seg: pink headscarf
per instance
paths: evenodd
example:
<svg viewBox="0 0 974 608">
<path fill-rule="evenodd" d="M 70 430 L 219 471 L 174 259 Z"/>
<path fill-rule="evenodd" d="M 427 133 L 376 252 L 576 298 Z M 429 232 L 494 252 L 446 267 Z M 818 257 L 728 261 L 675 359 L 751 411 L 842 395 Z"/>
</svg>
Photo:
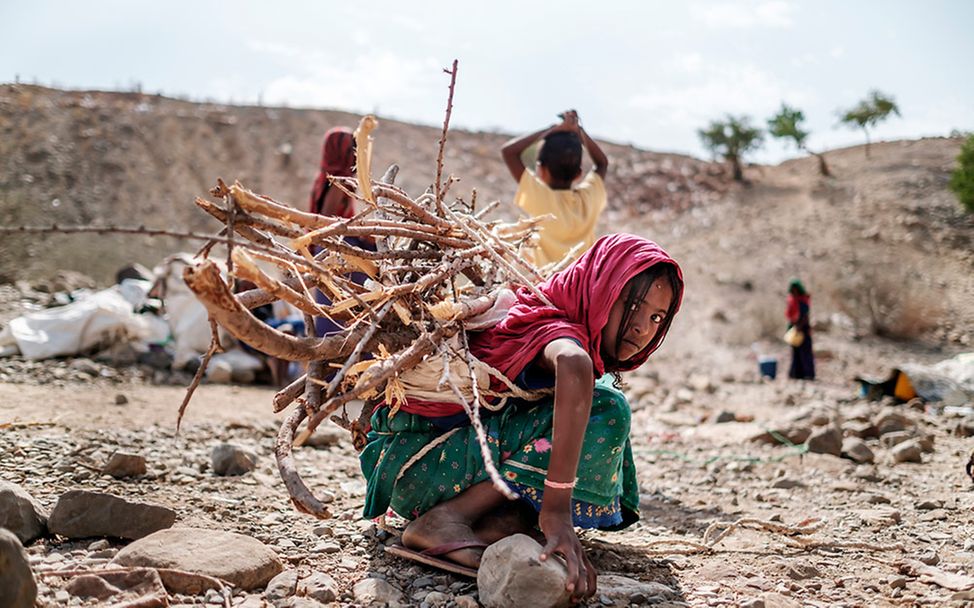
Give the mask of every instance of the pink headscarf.
<svg viewBox="0 0 974 608">
<path fill-rule="evenodd" d="M 668 263 L 676 268 L 681 284 L 675 299 L 674 314 L 679 308 L 683 295 L 682 274 L 677 263 L 655 243 L 632 234 L 617 234 L 602 237 L 579 259 L 566 269 L 553 275 L 537 287 L 555 306 L 547 306 L 527 288 L 519 288 L 516 293 L 517 301 L 500 323 L 484 331 L 470 334 L 470 346 L 472 354 L 513 380 L 534 360 L 546 345 L 557 338 L 575 339 L 591 356 L 596 377 L 600 377 L 607 371 L 626 371 L 640 367 L 661 344 L 671 324 L 673 314 L 667 316 L 649 345 L 630 359 L 607 370 L 601 355 L 602 332 L 612 308 L 627 282 L 640 273 L 657 264 Z M 402 405 L 402 411 L 429 416 L 444 416 L 463 412 L 459 405 L 412 402 Z"/>
<path fill-rule="evenodd" d="M 668 316 L 650 344 L 638 354 L 614 368 L 607 370 L 601 356 L 602 331 L 606 324 L 611 309 L 627 282 L 643 271 L 659 263 L 669 263 L 675 267 L 682 283 L 682 274 L 677 263 L 655 243 L 632 234 L 617 234 L 602 237 L 575 263 L 551 277 L 537 288 L 553 303 L 554 307 L 547 306 L 525 287 L 517 291 L 517 302 L 510 310 L 506 318 L 497 325 L 471 337 L 471 350 L 474 355 L 513 379 L 536 358 L 545 345 L 558 338 L 576 339 L 592 358 L 594 370 L 599 377 L 608 371 L 627 371 L 641 366 L 661 344 L 673 318 Z M 677 311 L 682 300 L 682 288 L 675 295 Z"/>
<path fill-rule="evenodd" d="M 329 183 L 328 176 L 349 177 L 353 175 L 353 169 L 355 165 L 355 142 L 353 133 L 350 129 L 343 127 L 335 127 L 326 132 L 322 146 L 322 154 L 320 170 L 316 178 L 310 198 L 310 212 L 319 214 L 325 189 Z M 343 217 L 351 217 L 351 208 L 349 208 Z"/>
</svg>

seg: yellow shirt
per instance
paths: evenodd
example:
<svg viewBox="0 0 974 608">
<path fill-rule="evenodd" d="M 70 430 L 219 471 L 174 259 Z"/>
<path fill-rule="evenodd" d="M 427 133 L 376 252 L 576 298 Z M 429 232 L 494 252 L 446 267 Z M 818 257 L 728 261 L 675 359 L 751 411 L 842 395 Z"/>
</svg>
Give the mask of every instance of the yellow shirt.
<svg viewBox="0 0 974 608">
<path fill-rule="evenodd" d="M 540 223 L 540 239 L 534 262 L 539 268 L 561 260 L 577 243 L 584 243 L 584 248 L 579 251 L 579 255 L 593 245 L 595 240 L 595 228 L 600 214 L 607 204 L 607 196 L 602 178 L 592 169 L 583 180 L 569 190 L 553 190 L 536 176 L 532 171 L 525 169 L 520 180 L 514 201 L 517 206 L 533 217 L 550 214 L 555 217 Z"/>
</svg>

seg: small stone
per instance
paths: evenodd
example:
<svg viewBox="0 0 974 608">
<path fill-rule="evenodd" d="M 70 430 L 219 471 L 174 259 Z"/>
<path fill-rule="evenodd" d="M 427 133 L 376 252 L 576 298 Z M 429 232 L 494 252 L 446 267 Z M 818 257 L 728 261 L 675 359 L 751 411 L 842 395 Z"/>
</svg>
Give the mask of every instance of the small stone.
<svg viewBox="0 0 974 608">
<path fill-rule="evenodd" d="M 597 585 L 599 592 L 604 596 L 615 602 L 625 601 L 638 604 L 647 602 L 651 598 L 658 598 L 660 602 L 666 599 L 675 599 L 679 596 L 675 590 L 661 583 L 653 582 L 644 582 L 618 575 L 599 575 Z"/>
<path fill-rule="evenodd" d="M 297 586 L 298 574 L 297 570 L 292 569 L 281 572 L 269 581 L 264 592 L 264 598 L 270 601 L 281 600 L 293 595 Z"/>
<path fill-rule="evenodd" d="M 889 586 L 894 589 L 901 589 L 906 587 L 907 583 L 907 578 L 900 576 L 894 576 L 889 579 Z"/>
<path fill-rule="evenodd" d="M 786 441 L 792 444 L 800 444 L 805 442 L 812 433 L 811 427 L 796 424 L 795 425 L 783 426 L 766 431 L 750 438 L 751 442 L 767 443 L 773 445 L 785 445 Z"/>
<path fill-rule="evenodd" d="M 957 422 L 953 429 L 953 434 L 960 437 L 965 438 L 974 437 L 974 416 L 970 416 Z"/>
<path fill-rule="evenodd" d="M 336 601 L 338 592 L 338 585 L 332 577 L 323 572 L 313 572 L 306 578 L 302 579 L 297 582 L 296 591 L 296 595 L 309 597 L 325 604 Z"/>
<path fill-rule="evenodd" d="M 933 566 L 937 565 L 940 561 L 939 554 L 935 551 L 931 551 L 933 550 L 920 554 L 917 558 L 917 560 L 926 565 Z"/>
<path fill-rule="evenodd" d="M 913 433 L 908 431 L 893 431 L 882 436 L 880 440 L 881 445 L 886 448 L 892 448 L 899 444 L 909 440 L 914 437 Z"/>
<path fill-rule="evenodd" d="M 779 489 L 791 489 L 799 487 L 804 487 L 805 485 L 802 481 L 788 477 L 782 477 L 775 480 L 771 485 L 772 488 Z"/>
<path fill-rule="evenodd" d="M 4 528 L 12 532 L 18 538 L 21 543 L 28 543 L 44 535 L 47 531 L 48 515 L 34 497 L 23 488 L 16 484 L 0 480 L 0 528 Z"/>
<path fill-rule="evenodd" d="M 837 457 L 841 455 L 843 439 L 841 430 L 835 427 L 828 426 L 816 430 L 810 435 L 806 443 L 809 452 L 823 454 L 829 454 Z"/>
<path fill-rule="evenodd" d="M 410 586 L 417 588 L 431 587 L 435 584 L 433 579 L 429 576 L 426 576 L 415 579 Z"/>
<path fill-rule="evenodd" d="M 321 542 L 314 547 L 313 551 L 317 553 L 333 554 L 341 552 L 341 545 L 337 543 L 331 542 Z"/>
<path fill-rule="evenodd" d="M 820 578 L 822 574 L 814 565 L 806 563 L 799 563 L 790 564 L 787 573 L 793 580 L 804 580 L 816 578 Z"/>
<path fill-rule="evenodd" d="M 322 425 L 309 437 L 305 441 L 303 445 L 307 447 L 319 449 L 327 449 L 339 445 L 344 438 L 348 437 L 348 433 L 339 427 L 329 423 L 329 425 Z"/>
<path fill-rule="evenodd" d="M 102 473 L 118 479 L 143 475 L 147 472 L 147 467 L 145 458 L 140 455 L 121 452 L 114 452 L 103 468 Z"/>
<path fill-rule="evenodd" d="M 841 449 L 842 456 L 860 464 L 874 463 L 875 457 L 873 452 L 863 440 L 857 437 L 847 437 L 843 439 Z"/>
<path fill-rule="evenodd" d="M 110 548 L 110 544 L 106 539 L 102 539 L 93 542 L 88 545 L 87 550 L 90 552 L 97 552 L 105 550 Z"/>
<path fill-rule="evenodd" d="M 895 463 L 922 463 L 922 451 L 917 441 L 911 439 L 895 446 L 891 452 L 893 459 Z"/>
<path fill-rule="evenodd" d="M 354 598 L 359 602 L 366 605 L 374 603 L 383 603 L 387 604 L 402 601 L 402 592 L 384 580 L 373 578 L 365 578 L 354 585 L 353 590 Z"/>
<path fill-rule="evenodd" d="M 257 456 L 254 452 L 233 444 L 223 443 L 214 447 L 211 454 L 211 464 L 214 474 L 221 476 L 238 476 L 252 471 L 256 468 Z"/>
<path fill-rule="evenodd" d="M 116 405 L 124 405 L 128 403 L 128 398 L 123 393 L 118 393 L 115 397 L 114 401 Z"/>
<path fill-rule="evenodd" d="M 458 608 L 480 608 L 480 604 L 473 595 L 461 595 L 454 598 L 454 602 Z"/>
<path fill-rule="evenodd" d="M 748 598 L 740 602 L 740 608 L 765 608 L 765 603 L 763 599 L 759 598 Z"/>
<path fill-rule="evenodd" d="M 911 419 L 896 411 L 892 410 L 886 410 L 878 415 L 873 421 L 879 435 L 883 436 L 893 432 L 904 431 L 914 428 L 915 424 Z"/>
<path fill-rule="evenodd" d="M 452 599 L 450 595 L 437 591 L 432 591 L 426 595 L 424 602 L 431 607 L 439 607 L 446 606 Z"/>
<path fill-rule="evenodd" d="M 725 423 L 732 422 L 736 421 L 736 415 L 732 412 L 724 410 L 718 413 L 714 420 L 715 423 Z"/>
<path fill-rule="evenodd" d="M 867 421 L 851 420 L 843 423 L 842 428 L 847 435 L 863 439 L 878 437 L 878 430 L 875 425 Z"/>
<path fill-rule="evenodd" d="M 944 506 L 944 502 L 941 500 L 924 500 L 917 503 L 915 508 L 918 510 L 931 511 L 931 510 L 940 509 Z"/>
</svg>

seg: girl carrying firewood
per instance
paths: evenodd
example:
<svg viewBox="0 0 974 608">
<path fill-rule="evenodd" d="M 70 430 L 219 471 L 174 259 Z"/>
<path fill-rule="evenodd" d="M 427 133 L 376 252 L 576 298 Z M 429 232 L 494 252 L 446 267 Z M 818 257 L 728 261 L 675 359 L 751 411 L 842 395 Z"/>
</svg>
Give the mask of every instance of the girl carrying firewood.
<svg viewBox="0 0 974 608">
<path fill-rule="evenodd" d="M 361 464 L 369 484 L 364 515 L 373 518 L 391 511 L 410 519 L 397 554 L 466 575 L 475 574 L 484 546 L 514 533 L 544 534 L 543 560 L 555 553 L 565 560 L 569 573 L 568 588 L 576 598 L 592 596 L 596 588 L 596 573 L 576 536 L 575 527 L 619 530 L 638 520 L 638 489 L 629 439 L 630 409 L 624 396 L 603 374 L 632 370 L 643 364 L 662 342 L 680 305 L 684 286 L 678 264 L 653 242 L 626 233 L 603 237 L 576 262 L 537 287 L 552 305 L 522 287 L 503 320 L 486 330 L 470 334 L 470 353 L 524 390 L 554 388 L 553 396 L 531 401 L 510 397 L 503 408 L 481 410 L 489 450 L 504 480 L 521 499 L 511 502 L 489 481 L 476 435 L 463 408 L 457 404 L 407 399 L 395 413 L 384 405 L 375 410 Z"/>
</svg>

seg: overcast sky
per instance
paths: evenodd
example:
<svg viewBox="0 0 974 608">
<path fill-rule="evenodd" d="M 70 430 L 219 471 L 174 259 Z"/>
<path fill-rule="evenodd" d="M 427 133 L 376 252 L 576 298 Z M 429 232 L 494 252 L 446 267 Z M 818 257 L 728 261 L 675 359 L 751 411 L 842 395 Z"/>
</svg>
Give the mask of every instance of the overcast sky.
<svg viewBox="0 0 974 608">
<path fill-rule="evenodd" d="M 138 84 L 147 92 L 244 103 L 342 109 L 435 125 L 442 122 L 448 80 L 441 70 L 457 58 L 461 62 L 452 124 L 466 128 L 523 132 L 547 125 L 561 109 L 577 108 L 584 125 L 595 136 L 644 148 L 704 155 L 695 130 L 727 112 L 752 115 L 760 124 L 785 101 L 805 111 L 812 149 L 861 143 L 861 134 L 836 126 L 836 109 L 853 105 L 874 87 L 894 96 L 903 113 L 876 130 L 878 140 L 948 134 L 953 129 L 974 130 L 974 0 L 708 0 L 681 2 L 656 0 L 539 2 L 496 0 L 330 2 L 171 0 L 165 2 L 109 1 L 0 0 L 0 82 L 34 82 L 71 88 L 129 89 Z M 793 153 L 771 143 L 757 158 L 774 161 Z"/>
</svg>

